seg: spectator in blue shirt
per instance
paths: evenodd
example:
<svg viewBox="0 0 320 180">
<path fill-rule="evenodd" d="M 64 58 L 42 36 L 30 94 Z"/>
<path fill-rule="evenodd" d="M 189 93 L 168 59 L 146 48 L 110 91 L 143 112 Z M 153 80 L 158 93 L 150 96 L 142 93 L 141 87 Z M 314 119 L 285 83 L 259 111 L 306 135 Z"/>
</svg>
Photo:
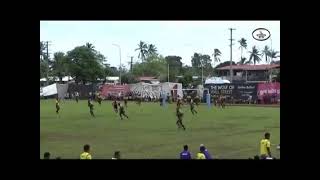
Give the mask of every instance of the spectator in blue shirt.
<svg viewBox="0 0 320 180">
<path fill-rule="evenodd" d="M 184 149 L 180 154 L 180 159 L 191 159 L 191 154 L 188 150 L 188 145 L 184 145 Z"/>
<path fill-rule="evenodd" d="M 210 154 L 208 150 L 207 151 L 207 147 L 206 149 L 205 147 L 202 143 L 200 146 L 200 151 L 202 146 L 203 147 L 205 148 L 204 153 L 204 154 L 207 160 L 208 159 L 213 159 Z"/>
</svg>

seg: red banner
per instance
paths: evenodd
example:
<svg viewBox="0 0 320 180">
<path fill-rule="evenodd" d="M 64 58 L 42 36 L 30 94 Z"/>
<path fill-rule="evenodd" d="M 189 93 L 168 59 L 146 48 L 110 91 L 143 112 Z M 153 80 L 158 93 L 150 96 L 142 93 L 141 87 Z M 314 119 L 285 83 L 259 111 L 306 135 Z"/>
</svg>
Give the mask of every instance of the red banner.
<svg viewBox="0 0 320 180">
<path fill-rule="evenodd" d="M 262 102 L 266 103 L 266 99 L 273 99 L 273 101 L 278 101 L 279 98 L 280 100 L 280 83 L 276 82 L 277 83 L 262 83 L 258 84 L 257 91 L 258 99 L 262 100 Z M 270 103 L 275 103 L 273 102 L 272 102 Z"/>
<path fill-rule="evenodd" d="M 101 95 L 105 97 L 109 96 L 107 95 L 118 96 L 120 92 L 122 96 L 123 95 L 124 95 L 131 91 L 130 90 L 129 85 L 103 85 L 101 92 Z"/>
</svg>

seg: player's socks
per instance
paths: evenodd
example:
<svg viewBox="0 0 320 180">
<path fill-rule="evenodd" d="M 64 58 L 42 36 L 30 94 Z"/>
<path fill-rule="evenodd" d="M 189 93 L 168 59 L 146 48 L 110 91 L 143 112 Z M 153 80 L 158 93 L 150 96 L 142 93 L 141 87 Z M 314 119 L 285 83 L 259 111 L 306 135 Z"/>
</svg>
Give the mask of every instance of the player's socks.
<svg viewBox="0 0 320 180">
<path fill-rule="evenodd" d="M 175 123 L 177 124 L 179 130 L 181 127 L 181 126 L 179 122 Z"/>
</svg>

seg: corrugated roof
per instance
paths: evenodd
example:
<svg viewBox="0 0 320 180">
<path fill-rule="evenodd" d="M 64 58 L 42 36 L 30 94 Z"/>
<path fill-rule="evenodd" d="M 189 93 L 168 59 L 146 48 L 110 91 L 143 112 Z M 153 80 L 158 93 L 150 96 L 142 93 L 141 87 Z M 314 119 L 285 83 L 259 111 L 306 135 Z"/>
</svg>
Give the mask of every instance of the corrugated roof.
<svg viewBox="0 0 320 180">
<path fill-rule="evenodd" d="M 266 65 L 232 65 L 231 69 L 232 68 L 234 70 L 266 70 L 276 68 L 281 66 L 277 64 L 268 65 L 268 64 Z M 230 68 L 230 66 L 223 66 L 225 67 L 217 68 L 217 70 L 229 70 Z"/>
<path fill-rule="evenodd" d="M 151 77 L 143 76 L 145 77 L 141 77 L 137 78 L 141 81 L 142 80 L 159 80 L 155 77 Z"/>
</svg>

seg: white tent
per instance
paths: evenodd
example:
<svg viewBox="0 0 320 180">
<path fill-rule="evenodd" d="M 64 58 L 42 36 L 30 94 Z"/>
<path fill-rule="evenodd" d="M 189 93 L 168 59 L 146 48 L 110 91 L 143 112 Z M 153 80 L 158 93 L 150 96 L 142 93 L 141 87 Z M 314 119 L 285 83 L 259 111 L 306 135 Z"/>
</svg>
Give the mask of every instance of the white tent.
<svg viewBox="0 0 320 180">
<path fill-rule="evenodd" d="M 74 79 L 70 76 L 66 76 L 62 78 L 62 81 L 65 82 L 73 80 Z M 60 81 L 61 80 L 57 77 L 48 77 L 49 80 L 52 80 L 58 82 L 56 81 Z M 42 78 L 41 77 L 40 82 L 45 82 L 48 80 L 46 78 Z"/>
<path fill-rule="evenodd" d="M 48 86 L 42 87 L 40 87 L 40 96 L 50 96 L 55 95 L 57 94 L 59 98 L 64 98 L 67 92 L 68 88 L 68 84 L 59 84 L 55 83 Z"/>
<path fill-rule="evenodd" d="M 57 84 L 55 83 L 48 86 L 44 87 L 41 88 L 40 86 L 40 96 L 49 96 L 54 95 L 58 93 L 57 88 Z"/>
<path fill-rule="evenodd" d="M 213 77 L 206 79 L 205 84 L 228 84 L 231 82 L 228 80 L 226 80 L 219 77 Z"/>
<path fill-rule="evenodd" d="M 106 80 L 111 81 L 118 81 L 119 79 L 119 77 L 117 76 L 108 76 L 107 75 Z"/>
<path fill-rule="evenodd" d="M 66 82 L 74 79 L 70 76 L 66 76 L 62 78 L 62 81 Z"/>
</svg>

